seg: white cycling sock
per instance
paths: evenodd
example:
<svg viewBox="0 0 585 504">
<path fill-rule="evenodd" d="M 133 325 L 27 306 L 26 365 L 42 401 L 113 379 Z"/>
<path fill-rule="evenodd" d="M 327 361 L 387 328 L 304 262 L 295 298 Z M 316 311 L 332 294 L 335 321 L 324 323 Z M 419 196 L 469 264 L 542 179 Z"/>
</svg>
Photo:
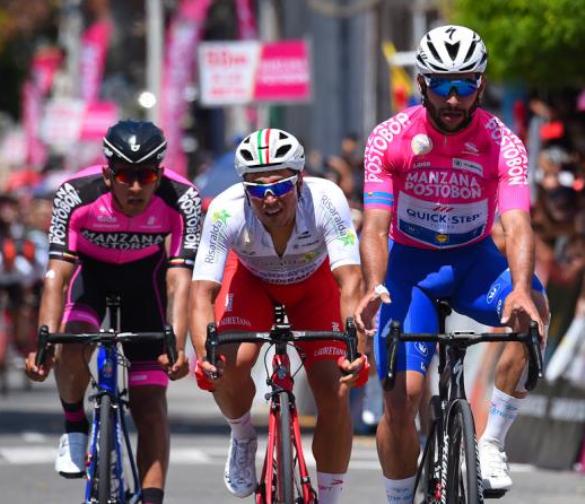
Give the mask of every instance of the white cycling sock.
<svg viewBox="0 0 585 504">
<path fill-rule="evenodd" d="M 487 424 L 480 441 L 488 441 L 496 444 L 503 450 L 507 433 L 517 416 L 520 405 L 522 400 L 509 395 L 494 387 Z"/>
<path fill-rule="evenodd" d="M 336 474 L 330 473 L 317 472 L 318 492 L 318 500 L 320 504 L 337 504 L 340 500 L 341 495 L 343 488 L 345 473 Z"/>
<path fill-rule="evenodd" d="M 408 478 L 397 480 L 386 478 L 384 476 L 384 481 L 388 504 L 412 504 L 414 497 L 414 488 L 416 476 L 413 476 Z"/>
<path fill-rule="evenodd" d="M 231 428 L 233 438 L 239 441 L 249 439 L 256 438 L 256 432 L 251 420 L 251 415 L 249 411 L 239 418 L 232 419 L 225 417 L 227 421 Z"/>
</svg>

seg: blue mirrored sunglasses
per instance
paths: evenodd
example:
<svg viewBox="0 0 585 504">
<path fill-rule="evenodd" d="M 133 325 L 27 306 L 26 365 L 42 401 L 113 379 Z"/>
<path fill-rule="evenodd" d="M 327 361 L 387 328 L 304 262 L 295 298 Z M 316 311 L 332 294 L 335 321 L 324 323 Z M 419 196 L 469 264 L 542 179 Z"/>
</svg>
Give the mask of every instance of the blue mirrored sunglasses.
<svg viewBox="0 0 585 504">
<path fill-rule="evenodd" d="M 432 90 L 436 94 L 444 98 L 448 97 L 451 93 L 453 89 L 457 95 L 461 97 L 467 97 L 473 94 L 479 87 L 482 78 L 474 79 L 450 79 L 438 77 L 432 77 L 424 76 L 425 82 L 428 88 Z"/>
<path fill-rule="evenodd" d="M 296 183 L 298 179 L 298 175 L 294 175 L 290 177 L 273 183 L 265 184 L 247 182 L 243 182 L 245 188 L 248 194 L 252 197 L 260 199 L 264 199 L 269 193 L 276 197 L 280 197 L 286 195 L 296 187 Z"/>
</svg>

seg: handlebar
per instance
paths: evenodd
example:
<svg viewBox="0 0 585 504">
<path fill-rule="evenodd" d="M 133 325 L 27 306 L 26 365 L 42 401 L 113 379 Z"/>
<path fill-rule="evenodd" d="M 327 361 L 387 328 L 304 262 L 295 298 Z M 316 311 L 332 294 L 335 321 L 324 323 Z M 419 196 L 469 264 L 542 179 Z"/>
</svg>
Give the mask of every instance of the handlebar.
<svg viewBox="0 0 585 504">
<path fill-rule="evenodd" d="M 125 342 L 145 340 L 163 340 L 165 347 L 171 366 L 175 364 L 177 359 L 176 338 L 173 330 L 170 325 L 166 325 L 164 331 L 160 332 L 125 332 L 105 331 L 93 333 L 50 333 L 47 326 L 45 324 L 39 328 L 37 348 L 37 352 L 35 362 L 36 366 L 40 366 L 46 361 L 47 353 L 50 344 L 61 343 L 65 344 L 72 343 L 88 343 L 112 345 Z"/>
<path fill-rule="evenodd" d="M 347 350 L 346 355 L 350 363 L 358 357 L 357 346 L 357 329 L 353 318 L 348 317 L 346 323 L 344 332 L 338 331 L 300 331 L 292 330 L 289 324 L 276 324 L 273 329 L 267 332 L 226 332 L 218 333 L 216 323 L 211 323 L 207 325 L 207 337 L 205 346 L 206 350 L 206 358 L 213 366 L 217 366 L 218 354 L 218 348 L 220 345 L 241 343 L 247 342 L 256 343 L 270 343 L 333 340 L 346 342 Z"/>
<path fill-rule="evenodd" d="M 393 388 L 396 376 L 395 368 L 398 345 L 400 341 L 416 341 L 440 343 L 449 346 L 457 346 L 462 349 L 482 342 L 498 342 L 517 341 L 526 344 L 529 356 L 529 364 L 528 375 L 525 388 L 530 391 L 536 386 L 538 379 L 543 377 L 543 360 L 541 348 L 541 340 L 538 329 L 538 324 L 531 320 L 528 332 L 524 333 L 513 332 L 509 333 L 477 333 L 470 331 L 454 331 L 443 334 L 421 333 L 402 333 L 400 323 L 392 320 L 387 340 L 388 369 L 383 381 L 384 390 L 389 390 Z"/>
</svg>

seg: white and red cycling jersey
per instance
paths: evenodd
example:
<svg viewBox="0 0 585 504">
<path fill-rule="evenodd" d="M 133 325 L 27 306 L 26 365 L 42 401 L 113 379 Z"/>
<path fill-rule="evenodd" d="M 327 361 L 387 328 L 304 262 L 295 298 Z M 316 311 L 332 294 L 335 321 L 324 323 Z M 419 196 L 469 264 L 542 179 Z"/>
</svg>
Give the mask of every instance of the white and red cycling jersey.
<svg viewBox="0 0 585 504">
<path fill-rule="evenodd" d="M 529 210 L 530 204 L 527 177 L 527 155 L 522 141 L 496 117 L 481 109 L 476 110 L 469 125 L 461 131 L 453 134 L 444 134 L 432 126 L 424 106 L 416 106 L 399 113 L 376 127 L 368 138 L 365 153 L 364 205 L 366 209 L 381 209 L 393 212 L 390 237 L 398 243 L 419 248 L 442 249 L 464 246 L 480 240 L 490 235 L 496 212 L 503 213 L 512 209 Z"/>
<path fill-rule="evenodd" d="M 338 186 L 328 180 L 309 177 L 304 177 L 296 214 L 295 226 L 283 255 L 279 257 L 274 248 L 271 236 L 256 216 L 253 209 L 247 200 L 243 184 L 235 184 L 216 197 L 210 205 L 204 224 L 193 276 L 194 280 L 208 280 L 221 283 L 229 250 L 233 250 L 242 264 L 254 275 L 270 284 L 293 284 L 303 281 L 317 271 L 328 257 L 331 270 L 343 265 L 360 265 L 357 237 L 352 222 L 347 200 Z"/>
</svg>

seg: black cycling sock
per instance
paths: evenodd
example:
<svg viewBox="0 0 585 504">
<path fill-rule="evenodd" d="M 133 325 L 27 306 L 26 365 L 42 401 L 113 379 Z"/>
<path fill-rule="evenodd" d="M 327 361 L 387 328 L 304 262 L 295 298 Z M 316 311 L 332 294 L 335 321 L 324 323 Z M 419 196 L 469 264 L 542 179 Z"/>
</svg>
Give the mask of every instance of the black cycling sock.
<svg viewBox="0 0 585 504">
<path fill-rule="evenodd" d="M 154 488 L 148 487 L 150 488 L 142 488 L 142 500 L 143 504 L 163 504 L 164 492 L 161 488 Z"/>
<path fill-rule="evenodd" d="M 61 399 L 61 403 L 65 414 L 65 432 L 67 433 L 78 432 L 88 434 L 89 430 L 89 423 L 85 414 L 83 404 L 83 400 L 76 403 L 67 403 Z"/>
</svg>

